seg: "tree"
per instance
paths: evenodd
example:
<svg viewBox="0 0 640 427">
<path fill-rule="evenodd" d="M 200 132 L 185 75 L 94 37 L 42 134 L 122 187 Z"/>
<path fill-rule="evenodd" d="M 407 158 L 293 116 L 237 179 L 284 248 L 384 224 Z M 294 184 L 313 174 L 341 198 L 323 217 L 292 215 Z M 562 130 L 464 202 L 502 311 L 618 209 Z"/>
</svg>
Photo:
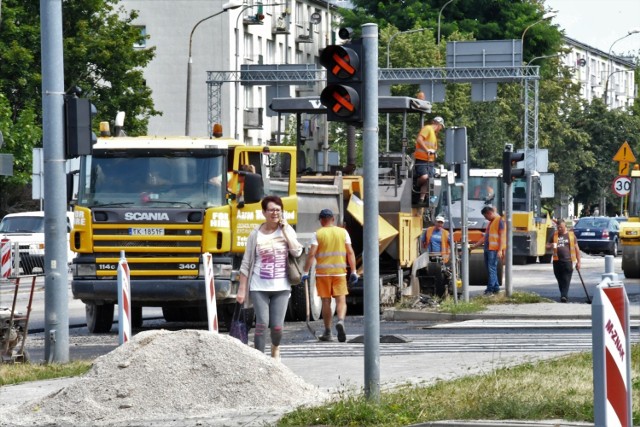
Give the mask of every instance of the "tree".
<svg viewBox="0 0 640 427">
<path fill-rule="evenodd" d="M 117 0 L 76 0 L 63 3 L 63 35 L 65 87 L 67 91 L 74 87 L 82 88 L 83 96 L 90 97 L 98 112 L 95 123 L 113 120 L 117 111 L 125 111 L 127 116 L 127 132 L 132 135 L 145 134 L 149 117 L 160 114 L 154 108 L 150 90 L 145 84 L 142 70 L 154 56 L 154 49 L 141 49 L 133 47 L 142 37 L 139 29 L 131 24 L 137 16 L 136 12 L 126 13 L 121 9 L 116 10 Z M 14 176 L 2 178 L 3 188 L 17 188 L 30 182 L 32 149 L 40 144 L 42 118 L 40 16 L 39 3 L 16 0 L 3 0 L 2 5 L 2 20 L 0 28 L 0 109 L 3 115 L 0 119 L 0 129 L 4 135 L 6 143 L 2 151 L 12 153 L 15 159 Z M 9 210 L 7 193 L 0 194 L 0 213 Z"/>
<path fill-rule="evenodd" d="M 576 111 L 570 119 L 569 127 L 584 132 L 588 137 L 588 141 L 583 150 L 592 154 L 593 161 L 582 166 L 577 172 L 576 189 L 576 201 L 588 206 L 599 205 L 602 199 L 606 199 L 609 215 L 619 210 L 619 199 L 609 190 L 614 179 L 618 174 L 618 163 L 612 159 L 624 141 L 628 142 L 636 156 L 639 152 L 640 144 L 640 118 L 622 110 L 608 110 L 603 102 L 598 98 L 589 104 L 585 104 L 583 111 Z M 602 215 L 606 213 L 601 210 Z"/>
</svg>

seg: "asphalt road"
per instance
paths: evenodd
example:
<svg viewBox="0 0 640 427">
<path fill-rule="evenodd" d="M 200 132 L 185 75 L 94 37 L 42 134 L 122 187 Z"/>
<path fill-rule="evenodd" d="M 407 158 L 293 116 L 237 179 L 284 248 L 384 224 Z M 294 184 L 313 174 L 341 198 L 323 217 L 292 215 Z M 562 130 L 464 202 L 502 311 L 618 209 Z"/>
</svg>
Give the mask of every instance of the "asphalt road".
<svg viewBox="0 0 640 427">
<path fill-rule="evenodd" d="M 69 301 L 68 310 L 70 330 L 69 339 L 71 359 L 90 359 L 110 351 L 118 345 L 117 322 L 109 334 L 92 335 L 88 333 L 85 324 L 84 303 L 73 299 L 69 288 Z M 555 301 L 559 299 L 557 284 L 550 264 L 532 264 L 521 266 L 513 266 L 513 291 L 532 292 Z M 44 321 L 45 317 L 44 303 L 44 277 L 38 277 L 36 283 L 29 329 L 36 333 L 30 333 L 27 344 L 32 361 L 44 361 Z M 167 329 L 196 328 L 206 328 L 204 323 L 167 323 L 162 317 L 161 308 L 145 307 L 143 311 L 144 322 L 141 330 L 162 328 Z M 582 274 L 588 291 L 591 296 L 604 271 L 604 256 L 582 255 Z M 286 325 L 285 340 L 290 343 L 304 344 L 311 336 L 304 322 L 291 322 Z M 408 334 L 415 328 L 431 327 L 433 321 L 427 322 L 396 322 L 395 327 L 385 323 L 386 333 L 399 335 Z M 621 257 L 613 259 L 615 270 L 627 286 L 627 292 L 630 298 L 640 298 L 640 280 L 625 279 L 620 269 Z M 569 296 L 571 302 L 586 302 L 585 291 L 580 282 L 578 276 L 575 272 Z M 26 308 L 28 302 L 30 278 L 23 283 L 17 302 L 17 309 Z M 13 296 L 13 287 L 2 286 L 0 293 L 0 306 L 10 306 Z M 350 329 L 356 331 L 362 330 L 362 316 L 349 316 Z M 483 293 L 483 287 L 474 286 L 469 289 L 470 297 Z M 322 331 L 322 321 L 311 322 L 312 329 Z"/>
</svg>

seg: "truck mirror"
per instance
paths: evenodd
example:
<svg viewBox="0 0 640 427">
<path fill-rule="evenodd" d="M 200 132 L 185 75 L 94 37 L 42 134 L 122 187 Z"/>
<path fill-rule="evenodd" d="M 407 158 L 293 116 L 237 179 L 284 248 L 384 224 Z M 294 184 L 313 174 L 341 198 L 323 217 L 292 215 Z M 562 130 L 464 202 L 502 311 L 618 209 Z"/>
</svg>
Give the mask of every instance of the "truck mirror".
<svg viewBox="0 0 640 427">
<path fill-rule="evenodd" d="M 262 175 L 249 172 L 245 172 L 244 181 L 244 202 L 249 204 L 254 203 L 260 202 L 264 196 L 264 189 L 263 184 Z"/>
</svg>

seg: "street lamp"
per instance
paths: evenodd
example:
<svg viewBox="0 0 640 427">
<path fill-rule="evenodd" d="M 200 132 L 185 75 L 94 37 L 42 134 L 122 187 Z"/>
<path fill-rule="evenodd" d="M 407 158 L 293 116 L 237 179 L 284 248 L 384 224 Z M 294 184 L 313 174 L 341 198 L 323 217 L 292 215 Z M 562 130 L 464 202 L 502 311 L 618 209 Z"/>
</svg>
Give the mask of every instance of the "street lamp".
<svg viewBox="0 0 640 427">
<path fill-rule="evenodd" d="M 239 71 L 239 30 L 238 26 L 240 17 L 242 17 L 244 12 L 249 9 L 254 7 L 263 6 L 263 7 L 270 6 L 279 6 L 288 4 L 286 3 L 275 3 L 264 5 L 261 3 L 257 3 L 253 5 L 247 5 L 241 9 L 236 20 L 234 31 L 235 37 L 235 66 L 234 71 L 239 75 L 236 75 L 235 86 L 235 126 L 234 124 L 235 140 L 239 139 L 238 123 L 239 109 L 239 85 L 240 77 L 238 71 Z M 286 45 L 284 49 L 287 49 Z"/>
<path fill-rule="evenodd" d="M 419 29 L 415 29 L 397 32 L 392 35 L 389 39 L 387 45 L 386 60 L 387 58 L 386 64 L 386 68 L 390 68 L 390 45 L 395 37 L 401 34 L 406 34 L 425 31 L 427 29 L 421 28 Z M 390 122 L 389 124 L 390 119 L 389 112 L 386 115 L 386 152 L 389 152 L 389 146 L 390 136 L 389 132 Z"/>
<path fill-rule="evenodd" d="M 605 88 L 603 98 L 606 106 L 608 103 L 608 89 L 609 77 L 615 72 L 611 72 L 611 68 L 612 68 L 611 53 L 613 46 L 619 41 L 634 34 L 640 33 L 640 28 L 635 28 L 628 31 L 626 35 L 614 41 L 611 45 L 608 52 L 608 71 L 612 73 L 610 73 L 606 79 Z"/>
<path fill-rule="evenodd" d="M 563 55 L 563 53 L 559 53 L 559 52 L 552 55 L 548 55 L 538 56 L 531 59 L 527 64 L 528 65 L 539 59 L 551 58 L 555 58 Z"/>
<path fill-rule="evenodd" d="M 545 20 L 547 20 L 556 16 L 558 12 L 552 11 L 550 11 L 545 13 L 542 17 L 542 18 L 526 27 L 521 36 L 522 45 L 524 48 L 524 38 L 527 31 L 532 27 Z"/>
<path fill-rule="evenodd" d="M 223 5 L 221 11 L 202 19 L 195 24 L 191 31 L 189 41 L 188 60 L 187 71 L 186 94 L 185 130 L 185 135 L 190 136 L 190 108 L 191 86 L 192 62 L 192 41 L 195 30 L 200 24 L 225 12 L 234 9 L 238 8 L 243 5 L 240 0 L 233 0 Z"/>
<path fill-rule="evenodd" d="M 437 45 L 441 44 L 440 43 L 440 35 L 441 19 L 442 13 L 445 7 L 453 1 L 455 0 L 449 0 L 443 5 L 439 12 L 438 18 L 437 39 Z"/>
</svg>

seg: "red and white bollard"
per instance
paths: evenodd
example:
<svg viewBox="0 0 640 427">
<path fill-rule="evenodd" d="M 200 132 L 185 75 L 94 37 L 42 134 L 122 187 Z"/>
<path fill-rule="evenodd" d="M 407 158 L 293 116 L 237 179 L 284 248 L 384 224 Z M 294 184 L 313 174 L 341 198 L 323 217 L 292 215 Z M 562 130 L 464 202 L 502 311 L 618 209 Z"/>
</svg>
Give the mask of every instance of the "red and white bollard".
<svg viewBox="0 0 640 427">
<path fill-rule="evenodd" d="M 594 422 L 596 426 L 612 426 L 632 427 L 630 344 L 629 336 L 630 328 L 628 301 L 626 292 L 622 282 L 614 282 L 606 277 L 597 287 L 592 304 L 592 337 L 594 392 Z"/>
<path fill-rule="evenodd" d="M 208 331 L 218 333 L 218 319 L 216 301 L 214 276 L 213 271 L 212 255 L 209 253 L 203 253 L 203 259 L 205 274 L 206 302 L 208 325 Z"/>
<path fill-rule="evenodd" d="M 1 262 L 0 269 L 0 280 L 4 280 L 8 279 L 11 275 L 12 268 L 11 261 L 11 244 L 9 239 L 2 239 L 0 242 L 0 258 Z"/>
<path fill-rule="evenodd" d="M 119 335 L 119 344 L 121 345 L 129 341 L 131 337 L 131 305 L 130 282 L 130 272 L 128 264 L 125 257 L 125 252 L 121 250 L 121 256 L 118 267 L 117 273 L 118 295 L 118 313 L 119 319 L 118 323 Z"/>
</svg>

